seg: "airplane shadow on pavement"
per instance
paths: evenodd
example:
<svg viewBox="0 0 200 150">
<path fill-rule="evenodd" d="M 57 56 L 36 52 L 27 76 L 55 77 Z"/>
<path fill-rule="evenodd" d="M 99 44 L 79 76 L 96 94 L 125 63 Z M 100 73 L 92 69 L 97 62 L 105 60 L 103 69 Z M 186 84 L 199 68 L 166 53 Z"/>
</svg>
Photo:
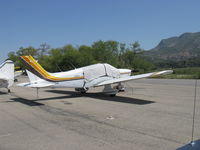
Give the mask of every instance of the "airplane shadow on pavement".
<svg viewBox="0 0 200 150">
<path fill-rule="evenodd" d="M 119 96 L 111 97 L 102 93 L 88 93 L 82 94 L 78 92 L 74 91 L 70 91 L 56 90 L 46 90 L 46 92 L 50 92 L 60 94 L 66 94 L 69 96 L 62 96 L 62 98 L 68 98 L 83 97 L 87 97 L 94 98 L 100 100 L 110 101 L 117 102 L 133 104 L 142 105 L 148 104 L 155 103 L 154 101 L 139 99 L 128 97 Z M 44 98 L 46 99 L 39 99 L 36 101 L 44 100 L 48 100 L 50 99 L 48 98 Z M 54 97 L 54 98 L 55 99 L 59 99 L 59 97 Z M 51 100 L 53 98 L 52 96 L 52 98 L 50 98 Z"/>
<path fill-rule="evenodd" d="M 37 106 L 46 105 L 42 103 L 39 103 L 39 101 L 57 100 L 66 99 L 82 97 L 86 97 L 93 98 L 98 100 L 111 101 L 115 102 L 126 103 L 138 105 L 144 105 L 154 103 L 156 102 L 148 100 L 140 99 L 139 99 L 128 97 L 119 96 L 111 97 L 102 93 L 88 93 L 82 94 L 78 92 L 74 91 L 70 91 L 56 90 L 47 90 L 44 92 L 49 92 L 59 94 L 66 94 L 63 96 L 52 97 L 46 98 L 40 98 L 32 100 L 31 99 L 27 99 L 20 97 L 19 98 L 16 94 L 15 97 L 16 98 L 11 98 L 12 101 L 6 101 L 9 102 L 19 102 L 26 105 L 31 106 Z"/>
<path fill-rule="evenodd" d="M 0 95 L 4 95 L 9 93 L 8 92 L 4 92 L 0 91 Z"/>
<path fill-rule="evenodd" d="M 30 106 L 39 106 L 44 105 L 44 104 L 36 102 L 34 101 L 36 100 L 29 100 L 24 98 L 18 97 L 14 98 L 9 99 L 12 100 L 11 103 L 12 101 L 17 102 Z M 9 102 L 10 102 L 10 101 L 9 100 Z"/>
</svg>

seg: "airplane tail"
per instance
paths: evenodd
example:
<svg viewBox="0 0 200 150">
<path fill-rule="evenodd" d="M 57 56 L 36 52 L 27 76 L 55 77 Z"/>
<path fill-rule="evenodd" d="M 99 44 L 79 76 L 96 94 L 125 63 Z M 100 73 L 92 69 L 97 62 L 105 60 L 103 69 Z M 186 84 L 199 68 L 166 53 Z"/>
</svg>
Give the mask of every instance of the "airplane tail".
<svg viewBox="0 0 200 150">
<path fill-rule="evenodd" d="M 21 56 L 21 58 L 26 66 L 26 69 L 30 72 L 39 77 L 43 79 L 45 79 L 51 75 L 36 61 L 32 56 Z"/>
<path fill-rule="evenodd" d="M 29 71 L 40 78 L 46 80 L 46 81 L 55 82 L 65 81 L 74 80 L 81 79 L 84 77 L 59 77 L 55 76 L 52 74 L 46 71 L 32 56 L 21 56 L 21 58 L 26 66 L 28 71 Z"/>
<path fill-rule="evenodd" d="M 14 64 L 11 60 L 7 60 L 1 64 L 0 67 L 0 77 L 6 80 L 8 80 L 8 87 L 10 87 L 14 82 Z"/>
<path fill-rule="evenodd" d="M 22 83 L 16 85 L 19 86 L 24 87 L 39 88 L 50 87 L 55 85 L 54 83 L 46 82 L 45 81 L 34 74 L 27 70 L 26 71 L 30 82 Z"/>
</svg>

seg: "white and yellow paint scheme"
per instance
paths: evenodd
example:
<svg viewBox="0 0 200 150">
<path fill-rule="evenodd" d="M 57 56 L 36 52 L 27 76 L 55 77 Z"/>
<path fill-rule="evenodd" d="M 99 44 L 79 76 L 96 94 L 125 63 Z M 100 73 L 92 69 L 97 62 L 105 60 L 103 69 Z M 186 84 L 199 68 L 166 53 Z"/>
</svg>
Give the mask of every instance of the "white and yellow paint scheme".
<svg viewBox="0 0 200 150">
<path fill-rule="evenodd" d="M 155 72 L 146 74 L 131 76 L 131 70 L 129 69 L 118 69 L 108 64 L 96 64 L 76 69 L 64 72 L 52 73 L 47 72 L 32 56 L 21 56 L 21 58 L 26 66 L 28 71 L 27 71 L 30 81 L 31 82 L 26 83 L 18 84 L 19 86 L 32 87 L 38 88 L 45 87 L 63 87 L 74 88 L 78 91 L 85 93 L 90 87 L 105 86 L 109 86 L 112 84 L 120 84 L 120 86 L 122 82 L 126 82 L 130 80 L 138 79 L 158 75 L 172 73 L 172 71 L 171 70 L 167 70 L 160 72 Z"/>
</svg>

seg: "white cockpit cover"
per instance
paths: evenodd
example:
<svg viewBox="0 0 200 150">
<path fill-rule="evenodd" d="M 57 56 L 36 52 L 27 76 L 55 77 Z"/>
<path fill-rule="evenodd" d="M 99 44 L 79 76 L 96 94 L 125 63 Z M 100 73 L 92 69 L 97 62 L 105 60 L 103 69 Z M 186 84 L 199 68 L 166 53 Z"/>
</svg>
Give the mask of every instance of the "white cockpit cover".
<svg viewBox="0 0 200 150">
<path fill-rule="evenodd" d="M 108 64 L 104 64 L 104 67 L 105 65 L 107 75 L 112 77 L 115 78 L 119 78 L 120 77 L 120 73 L 118 69 Z"/>
<path fill-rule="evenodd" d="M 109 76 L 115 78 L 116 78 L 120 77 L 120 73 L 119 73 L 118 69 L 117 69 L 114 67 L 108 64 L 94 64 L 96 65 L 92 65 L 85 67 L 82 68 L 84 73 L 84 78 L 89 81 L 93 80 L 97 78 L 105 76 Z"/>
</svg>

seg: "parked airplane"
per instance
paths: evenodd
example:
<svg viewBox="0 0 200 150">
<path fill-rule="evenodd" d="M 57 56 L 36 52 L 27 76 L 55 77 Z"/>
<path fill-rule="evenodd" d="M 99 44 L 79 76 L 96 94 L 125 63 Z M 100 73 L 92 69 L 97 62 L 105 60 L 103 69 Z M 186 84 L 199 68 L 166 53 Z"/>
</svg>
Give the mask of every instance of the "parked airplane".
<svg viewBox="0 0 200 150">
<path fill-rule="evenodd" d="M 168 70 L 157 72 L 149 73 L 138 75 L 131 76 L 131 70 L 127 69 L 118 69 L 108 64 L 96 64 L 76 69 L 70 71 L 54 73 L 50 73 L 43 69 L 41 65 L 31 56 L 21 56 L 21 58 L 26 66 L 28 70 L 27 72 L 30 82 L 18 84 L 18 86 L 31 87 L 37 88 L 50 87 L 60 87 L 75 88 L 75 90 L 84 93 L 90 88 L 92 87 L 105 86 L 104 90 L 103 91 L 111 96 L 115 96 L 118 91 L 119 93 L 119 90 L 123 90 L 122 82 L 126 82 L 132 80 L 143 78 L 157 76 L 157 75 L 168 74 L 173 72 L 172 70 Z M 116 84 L 118 85 L 113 88 L 111 86 L 111 84 Z"/>
<path fill-rule="evenodd" d="M 14 64 L 11 60 L 7 60 L 1 64 L 0 67 L 0 88 L 7 88 L 8 90 L 9 93 L 10 91 L 10 86 L 12 86 L 14 82 Z"/>
</svg>

